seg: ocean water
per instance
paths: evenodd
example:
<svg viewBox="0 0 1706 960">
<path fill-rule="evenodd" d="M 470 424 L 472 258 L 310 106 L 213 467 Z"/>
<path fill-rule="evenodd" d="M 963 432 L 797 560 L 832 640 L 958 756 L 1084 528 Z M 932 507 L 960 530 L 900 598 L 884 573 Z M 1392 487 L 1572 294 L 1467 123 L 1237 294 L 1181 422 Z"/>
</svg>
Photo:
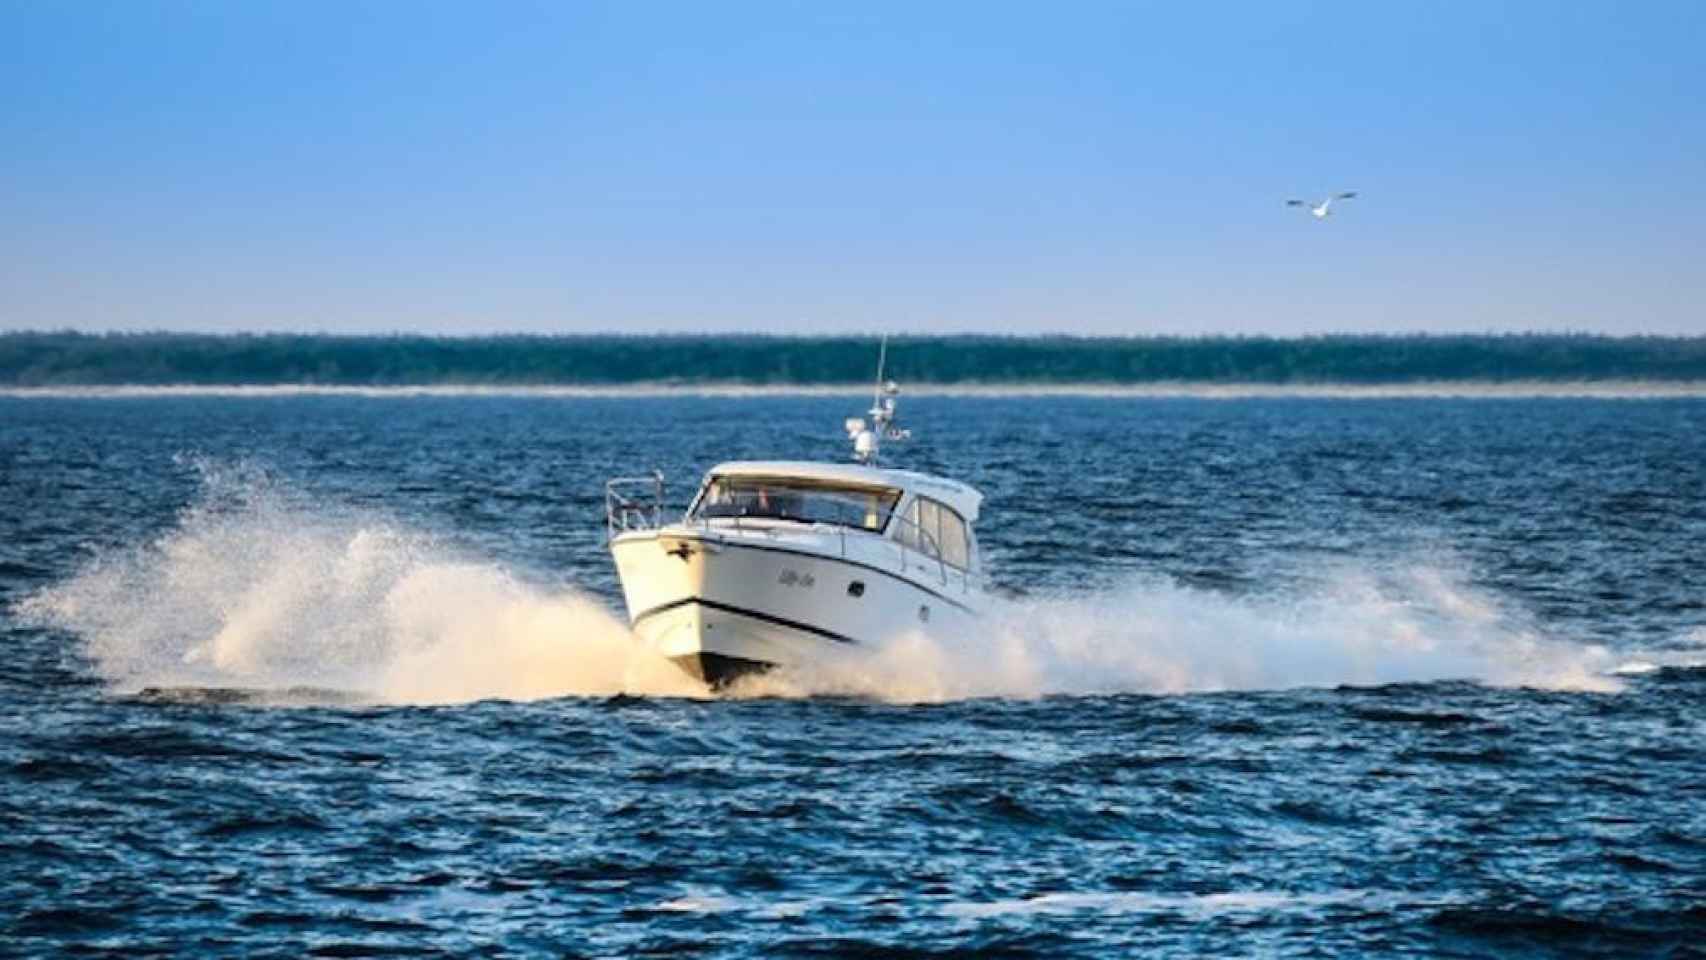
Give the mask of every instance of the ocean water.
<svg viewBox="0 0 1706 960">
<path fill-rule="evenodd" d="M 602 533 L 603 479 L 661 467 L 677 505 L 718 459 L 843 456 L 839 424 L 861 397 L 260 395 L 0 396 L 0 953 L 9 955 L 412 956 L 1704 956 L 1706 916 L 1706 401 L 1691 398 L 917 397 L 902 405 L 915 438 L 893 461 L 969 480 L 988 494 L 979 533 L 993 575 L 1011 595 L 973 636 L 898 636 L 856 658 L 769 677 L 717 699 L 629 644 Z"/>
</svg>

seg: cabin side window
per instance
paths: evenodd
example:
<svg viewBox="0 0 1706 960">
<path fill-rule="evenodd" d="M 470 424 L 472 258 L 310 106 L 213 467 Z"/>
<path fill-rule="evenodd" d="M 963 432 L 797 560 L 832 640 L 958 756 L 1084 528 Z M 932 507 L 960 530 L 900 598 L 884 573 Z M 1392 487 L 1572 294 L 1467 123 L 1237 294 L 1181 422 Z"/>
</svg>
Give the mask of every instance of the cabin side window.
<svg viewBox="0 0 1706 960">
<path fill-rule="evenodd" d="M 941 542 L 939 534 L 939 505 L 934 501 L 927 498 L 920 498 L 918 508 L 918 522 L 922 534 L 921 538 L 924 544 L 924 552 L 933 557 L 940 556 L 941 550 Z"/>
<path fill-rule="evenodd" d="M 920 534 L 919 519 L 919 501 L 914 499 L 900 518 L 894 535 L 897 542 L 908 548 L 925 552 Z"/>
<path fill-rule="evenodd" d="M 969 552 L 966 526 L 962 518 L 952 509 L 942 506 L 939 510 L 940 533 L 938 539 L 941 546 L 944 561 L 950 565 L 962 569 L 969 569 Z"/>
<path fill-rule="evenodd" d="M 970 550 L 965 521 L 953 509 L 930 498 L 921 496 L 914 498 L 895 537 L 903 544 L 933 558 L 939 557 L 948 564 L 960 569 L 968 569 L 970 565 Z"/>
</svg>

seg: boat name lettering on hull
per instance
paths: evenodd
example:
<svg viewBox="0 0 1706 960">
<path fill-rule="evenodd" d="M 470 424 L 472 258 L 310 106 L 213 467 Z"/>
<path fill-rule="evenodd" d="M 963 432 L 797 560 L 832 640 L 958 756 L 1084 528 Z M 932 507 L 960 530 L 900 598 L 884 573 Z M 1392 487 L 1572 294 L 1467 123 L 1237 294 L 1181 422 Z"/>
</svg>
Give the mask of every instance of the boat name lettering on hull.
<svg viewBox="0 0 1706 960">
<path fill-rule="evenodd" d="M 782 571 L 778 578 L 778 583 L 787 586 L 795 586 L 806 589 L 812 588 L 815 584 L 815 576 L 810 573 L 802 574 L 788 567 Z"/>
</svg>

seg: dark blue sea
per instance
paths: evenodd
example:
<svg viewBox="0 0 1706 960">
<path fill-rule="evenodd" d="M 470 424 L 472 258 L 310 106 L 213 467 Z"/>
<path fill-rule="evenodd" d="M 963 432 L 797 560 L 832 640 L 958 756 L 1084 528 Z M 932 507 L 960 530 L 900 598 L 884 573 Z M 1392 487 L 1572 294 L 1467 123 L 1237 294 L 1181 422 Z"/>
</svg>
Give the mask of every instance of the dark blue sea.
<svg viewBox="0 0 1706 960">
<path fill-rule="evenodd" d="M 1005 601 L 974 635 L 898 637 L 852 662 L 776 676 L 713 699 L 629 644 L 603 539 L 602 482 L 661 467 L 680 506 L 704 469 L 723 458 L 842 458 L 841 420 L 869 403 L 861 396 L 184 396 L 0 396 L 0 955 L 20 956 L 1413 957 L 1706 957 L 1706 399 L 905 397 L 901 413 L 916 435 L 891 461 L 971 481 L 988 494 L 978 534 Z"/>
</svg>

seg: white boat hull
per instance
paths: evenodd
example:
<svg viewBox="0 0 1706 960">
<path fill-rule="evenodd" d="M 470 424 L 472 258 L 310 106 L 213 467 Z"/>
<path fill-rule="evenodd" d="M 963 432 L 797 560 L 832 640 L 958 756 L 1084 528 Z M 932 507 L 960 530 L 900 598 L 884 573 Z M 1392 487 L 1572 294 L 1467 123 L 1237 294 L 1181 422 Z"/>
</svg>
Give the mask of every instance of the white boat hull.
<svg viewBox="0 0 1706 960">
<path fill-rule="evenodd" d="M 745 673 L 816 661 L 917 629 L 963 632 L 969 627 L 983 596 L 961 573 L 922 561 L 890 543 L 862 556 L 846 556 L 853 538 L 784 538 L 756 535 L 730 536 L 694 527 L 666 528 L 617 536 L 611 544 L 632 626 L 639 640 L 716 689 Z"/>
</svg>

